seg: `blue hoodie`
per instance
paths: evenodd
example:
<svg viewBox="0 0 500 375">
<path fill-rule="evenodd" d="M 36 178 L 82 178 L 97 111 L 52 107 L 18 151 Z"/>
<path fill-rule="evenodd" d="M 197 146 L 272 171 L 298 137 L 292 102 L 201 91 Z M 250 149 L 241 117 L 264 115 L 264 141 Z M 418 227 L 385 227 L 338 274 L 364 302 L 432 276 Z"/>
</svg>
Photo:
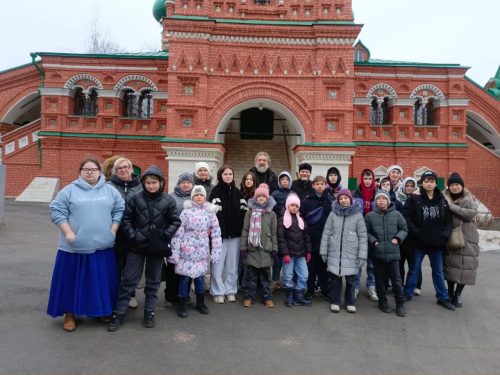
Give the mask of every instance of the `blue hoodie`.
<svg viewBox="0 0 500 375">
<path fill-rule="evenodd" d="M 77 237 L 73 242 L 68 242 L 61 230 L 58 246 L 60 250 L 72 253 L 82 253 L 86 254 L 113 247 L 115 242 L 115 237 L 111 232 L 111 224 L 120 224 L 125 206 L 124 201 L 117 189 L 110 185 L 105 183 L 105 177 L 101 175 L 96 185 L 92 186 L 81 177 L 62 189 L 51 203 L 49 210 L 52 222 L 57 225 L 68 223 Z"/>
</svg>

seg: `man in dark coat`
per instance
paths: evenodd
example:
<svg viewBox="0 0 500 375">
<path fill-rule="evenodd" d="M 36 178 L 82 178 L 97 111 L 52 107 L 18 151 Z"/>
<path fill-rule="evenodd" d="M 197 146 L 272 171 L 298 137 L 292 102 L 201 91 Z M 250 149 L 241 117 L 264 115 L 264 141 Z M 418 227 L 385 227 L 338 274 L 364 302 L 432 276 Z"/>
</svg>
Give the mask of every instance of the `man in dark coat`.
<svg viewBox="0 0 500 375">
<path fill-rule="evenodd" d="M 263 183 L 267 184 L 269 186 L 270 194 L 278 188 L 278 180 L 276 175 L 270 168 L 271 159 L 268 153 L 261 151 L 256 154 L 255 159 L 255 166 L 250 169 L 250 172 L 254 172 L 257 177 L 258 181 L 257 186 Z"/>
<path fill-rule="evenodd" d="M 311 174 L 312 170 L 312 166 L 307 163 L 301 163 L 299 166 L 299 178 L 293 181 L 291 189 L 293 191 L 298 195 L 301 200 L 304 200 L 307 196 L 316 193 L 312 185 L 314 183 L 310 179 Z"/>
</svg>

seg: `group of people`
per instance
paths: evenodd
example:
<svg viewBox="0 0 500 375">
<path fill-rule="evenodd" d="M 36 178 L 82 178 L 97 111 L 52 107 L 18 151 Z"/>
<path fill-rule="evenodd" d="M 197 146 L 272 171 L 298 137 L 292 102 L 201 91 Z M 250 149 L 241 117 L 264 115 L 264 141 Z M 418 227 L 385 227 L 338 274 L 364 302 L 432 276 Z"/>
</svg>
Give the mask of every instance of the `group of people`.
<svg viewBox="0 0 500 375">
<path fill-rule="evenodd" d="M 77 316 L 99 319 L 106 323 L 108 331 L 116 331 L 124 324 L 127 310 L 139 307 L 134 292 L 145 274 L 144 326 L 148 328 L 155 326 L 155 309 L 161 282 L 165 280 L 165 307 L 175 306 L 178 317 L 187 318 L 191 287 L 196 297 L 195 307 L 202 315 L 210 312 L 204 300 L 207 288 L 216 304 L 236 302 L 238 290 L 243 294 L 242 306 L 249 308 L 259 300 L 268 308 L 274 308 L 273 294 L 281 287 L 285 290 L 285 306 L 310 306 L 316 294 L 329 301 L 332 313 L 340 312 L 343 283 L 345 279 L 344 304 L 348 312 L 355 313 L 362 271 L 366 264 L 368 296 L 386 313 L 393 311 L 387 301 L 387 289 L 392 287 L 398 316 L 406 316 L 405 303 L 420 293 L 422 279 L 421 264 L 426 254 L 430 259 L 433 283 L 438 304 L 450 310 L 462 305 L 461 295 L 465 285 L 474 285 L 479 254 L 477 230 L 473 221 L 478 207 L 458 172 L 450 175 L 445 193 L 436 188 L 437 176 L 433 171 L 424 172 L 419 181 L 411 177 L 403 178 L 403 168 L 397 165 L 389 166 L 388 175 L 377 182 L 373 170 L 363 169 L 359 186 L 352 192 L 341 185 L 342 177 L 338 168 L 330 167 L 325 176 L 318 175 L 311 179 L 312 167 L 307 163 L 300 163 L 297 180 L 293 180 L 290 172 L 284 171 L 277 175 L 270 168 L 270 156 L 260 151 L 255 158 L 255 166 L 243 175 L 240 186 L 236 187 L 235 172 L 231 166 L 223 165 L 217 172 L 215 185 L 208 163 L 197 162 L 193 170 L 181 174 L 173 191 L 169 195 L 165 190 L 165 181 L 161 168 L 152 165 L 140 176 L 134 174 L 130 159 L 120 157 L 109 163 L 111 172 L 107 181 L 98 161 L 90 157 L 81 162 L 78 179 L 62 189 L 50 205 L 51 220 L 61 229 L 49 298 L 48 314 L 54 317 L 64 316 L 63 329 L 70 332 L 75 330 Z M 462 244 L 449 247 L 452 231 L 461 233 Z"/>
</svg>

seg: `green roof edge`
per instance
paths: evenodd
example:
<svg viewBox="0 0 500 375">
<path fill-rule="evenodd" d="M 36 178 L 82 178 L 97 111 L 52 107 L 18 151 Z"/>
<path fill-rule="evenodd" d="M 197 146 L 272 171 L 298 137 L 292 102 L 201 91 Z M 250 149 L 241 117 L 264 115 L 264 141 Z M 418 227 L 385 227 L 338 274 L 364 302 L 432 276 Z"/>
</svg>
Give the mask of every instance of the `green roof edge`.
<svg viewBox="0 0 500 375">
<path fill-rule="evenodd" d="M 500 98 L 496 97 L 492 92 L 490 92 L 486 89 L 480 85 L 472 79 L 470 77 L 466 76 L 465 75 L 465 79 L 472 83 L 474 85 L 481 90 L 492 97 L 497 100 L 500 100 Z"/>
<path fill-rule="evenodd" d="M 0 71 L 0 74 L 2 74 L 10 72 L 15 70 L 24 68 L 30 66 L 34 65 L 30 62 L 31 63 L 28 63 L 20 65 Z"/>
<path fill-rule="evenodd" d="M 358 41 L 358 43 L 357 41 L 354 45 L 355 48 L 358 45 L 360 45 L 367 51 L 368 55 L 368 61 L 369 61 L 371 54 L 370 50 L 369 49 L 361 40 L 360 38 Z"/>
<path fill-rule="evenodd" d="M 455 64 L 449 63 L 451 64 L 441 63 L 430 63 L 408 62 L 396 61 L 378 62 L 369 60 L 364 62 L 354 62 L 354 66 L 398 66 L 405 67 L 403 66 L 414 67 L 421 67 L 426 68 L 424 67 L 437 68 L 457 68 L 468 69 L 471 67 L 463 66 L 460 64 Z"/>
<path fill-rule="evenodd" d="M 352 21 L 295 21 L 263 20 L 239 19 L 213 18 L 205 16 L 195 16 L 177 15 L 173 15 L 169 17 L 165 17 L 168 19 L 181 20 L 209 21 L 218 23 L 241 24 L 269 25 L 286 25 L 284 26 L 292 25 L 301 26 L 324 25 L 341 25 L 358 26 L 362 26 L 362 24 L 357 24 Z"/>
<path fill-rule="evenodd" d="M 138 53 L 134 53 L 126 54 L 128 53 L 118 54 L 113 53 L 107 54 L 83 53 L 42 52 L 35 52 L 35 54 L 41 57 L 45 56 L 49 57 L 51 56 L 72 57 L 95 58 L 102 58 L 125 59 L 139 59 L 168 60 L 169 56 L 168 51 L 159 51 L 154 53 L 158 55 L 151 55 Z"/>
</svg>

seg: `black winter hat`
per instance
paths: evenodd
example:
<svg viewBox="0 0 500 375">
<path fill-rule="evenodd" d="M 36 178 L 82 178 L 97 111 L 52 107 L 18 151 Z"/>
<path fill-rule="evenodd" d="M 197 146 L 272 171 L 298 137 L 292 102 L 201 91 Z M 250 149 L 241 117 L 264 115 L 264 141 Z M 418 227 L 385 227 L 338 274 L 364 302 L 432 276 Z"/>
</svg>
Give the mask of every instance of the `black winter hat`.
<svg viewBox="0 0 500 375">
<path fill-rule="evenodd" d="M 447 183 L 448 188 L 451 184 L 456 183 L 460 184 L 463 188 L 464 186 L 464 182 L 462 178 L 459 173 L 455 172 L 453 172 L 449 177 Z"/>
<path fill-rule="evenodd" d="M 433 171 L 428 170 L 430 171 L 425 171 L 421 176 L 420 182 L 424 182 L 422 181 L 426 178 L 433 178 L 436 182 L 437 180 L 437 174 Z"/>
<path fill-rule="evenodd" d="M 308 170 L 310 173 L 312 170 L 312 166 L 308 163 L 304 163 L 306 162 L 299 164 L 299 173 L 302 170 Z"/>
</svg>

